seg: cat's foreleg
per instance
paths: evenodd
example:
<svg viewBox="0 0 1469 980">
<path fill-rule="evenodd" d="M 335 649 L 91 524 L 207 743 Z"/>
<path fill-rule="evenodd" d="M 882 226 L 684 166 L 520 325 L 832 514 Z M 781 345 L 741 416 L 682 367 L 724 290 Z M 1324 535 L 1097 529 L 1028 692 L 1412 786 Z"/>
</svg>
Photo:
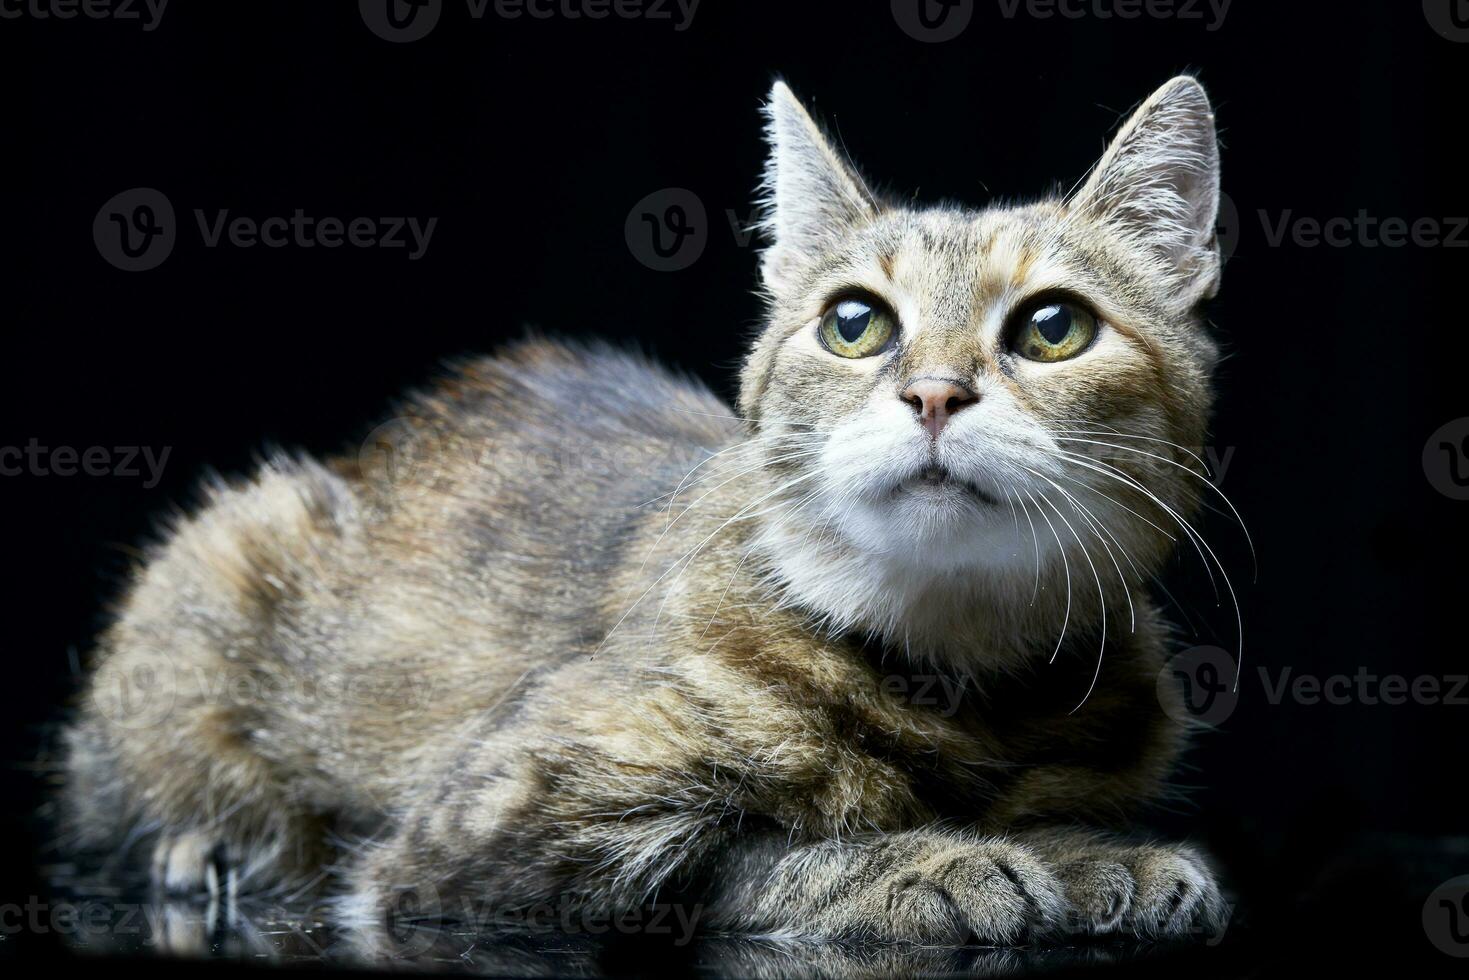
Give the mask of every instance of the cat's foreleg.
<svg viewBox="0 0 1469 980">
<path fill-rule="evenodd" d="M 723 882 L 709 917 L 710 924 L 777 935 L 909 941 L 928 944 L 978 943 L 1009 944 L 1030 939 L 1058 940 L 1086 935 L 1129 934 L 1150 938 L 1217 934 L 1227 921 L 1227 910 L 1206 859 L 1189 846 L 1130 843 L 1102 834 L 1068 829 L 1036 830 L 998 837 L 953 830 L 923 829 L 792 847 L 779 838 L 743 842 L 724 855 Z"/>
</svg>

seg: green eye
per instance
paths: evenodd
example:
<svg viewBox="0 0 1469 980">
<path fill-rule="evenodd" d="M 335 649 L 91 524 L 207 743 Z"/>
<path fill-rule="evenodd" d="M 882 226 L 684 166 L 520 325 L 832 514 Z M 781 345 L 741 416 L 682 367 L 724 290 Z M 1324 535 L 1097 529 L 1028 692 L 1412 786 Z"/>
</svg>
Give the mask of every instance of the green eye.
<svg viewBox="0 0 1469 980">
<path fill-rule="evenodd" d="M 1027 315 L 1011 344 L 1013 351 L 1023 357 L 1040 362 L 1057 362 L 1077 356 L 1089 346 L 1098 332 L 1097 317 L 1079 305 L 1067 302 L 1057 302 L 1036 308 Z"/>
<path fill-rule="evenodd" d="M 846 298 L 838 301 L 826 310 L 821 319 L 819 333 L 822 342 L 832 353 L 845 358 L 863 358 L 879 353 L 888 347 L 896 332 L 896 319 L 887 309 L 876 302 L 857 298 Z"/>
</svg>

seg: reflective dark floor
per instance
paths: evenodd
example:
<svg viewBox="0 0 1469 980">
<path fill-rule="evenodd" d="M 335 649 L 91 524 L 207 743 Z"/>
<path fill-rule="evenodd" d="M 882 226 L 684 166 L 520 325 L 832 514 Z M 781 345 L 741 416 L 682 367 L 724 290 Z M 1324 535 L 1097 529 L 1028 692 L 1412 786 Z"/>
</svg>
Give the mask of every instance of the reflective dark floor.
<svg viewBox="0 0 1469 980">
<path fill-rule="evenodd" d="M 575 935 L 554 928 L 505 930 L 486 934 L 408 922 L 387 937 L 378 929 L 370 935 L 333 927 L 328 909 L 308 902 L 228 897 L 182 901 L 151 896 L 144 880 L 134 876 L 80 877 L 70 865 L 47 867 L 53 898 L 23 910 L 27 929 L 50 931 L 75 953 L 107 956 L 189 958 L 301 967 L 362 969 L 367 968 L 517 977 L 597 977 L 674 973 L 687 976 L 756 977 L 1012 976 L 1153 962 L 1178 950 L 1134 941 L 1011 949 L 930 949 L 909 947 L 788 944 L 727 937 L 695 937 L 673 916 L 663 928 L 603 923 L 582 928 Z"/>
<path fill-rule="evenodd" d="M 506 918 L 484 916 L 481 930 L 431 926 L 408 917 L 368 932 L 337 928 L 328 909 L 312 899 L 241 897 L 181 901 L 160 899 L 137 871 L 81 872 L 65 858 L 46 864 L 21 894 L 32 895 L 25 903 L 0 903 L 0 957 L 49 964 L 63 951 L 89 959 L 113 977 L 120 969 L 154 977 L 174 971 L 192 978 L 207 959 L 210 975 L 246 972 L 250 966 L 315 971 L 391 971 L 517 977 L 694 977 L 803 978 L 1091 976 L 1162 977 L 1322 977 L 1380 967 L 1406 977 L 1463 976 L 1469 950 L 1469 839 L 1355 834 L 1310 863 L 1234 862 L 1248 899 L 1231 901 L 1233 912 L 1224 933 L 1166 946 L 1124 940 L 1004 949 L 787 944 L 699 934 L 674 913 L 661 921 L 551 923 L 546 928 L 501 928 Z"/>
</svg>

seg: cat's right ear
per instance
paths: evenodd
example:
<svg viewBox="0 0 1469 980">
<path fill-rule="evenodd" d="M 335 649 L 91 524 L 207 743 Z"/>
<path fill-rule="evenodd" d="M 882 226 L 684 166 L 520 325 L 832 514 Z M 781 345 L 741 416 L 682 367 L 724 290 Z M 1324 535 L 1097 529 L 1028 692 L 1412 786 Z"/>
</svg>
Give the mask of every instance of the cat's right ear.
<svg viewBox="0 0 1469 980">
<path fill-rule="evenodd" d="M 777 80 L 764 107 L 768 155 L 759 200 L 760 227 L 769 245 L 762 258 L 762 274 L 766 287 L 777 295 L 793 284 L 797 275 L 846 231 L 872 218 L 878 210 L 876 199 L 856 171 L 833 146 L 785 83 Z"/>
<path fill-rule="evenodd" d="M 1111 226 L 1140 250 L 1160 263 L 1157 269 L 1171 281 L 1179 301 L 1186 309 L 1218 290 L 1222 261 L 1215 228 L 1220 198 L 1219 154 L 1213 113 L 1207 95 L 1196 79 L 1182 75 L 1166 83 L 1133 112 L 1072 202 L 1073 208 Z"/>
</svg>

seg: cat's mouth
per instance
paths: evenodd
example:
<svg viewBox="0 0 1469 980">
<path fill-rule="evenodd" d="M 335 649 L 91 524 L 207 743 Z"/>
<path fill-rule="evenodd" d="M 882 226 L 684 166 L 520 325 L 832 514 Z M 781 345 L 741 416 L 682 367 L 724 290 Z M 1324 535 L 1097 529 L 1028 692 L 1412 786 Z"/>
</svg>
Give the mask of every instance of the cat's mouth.
<svg viewBox="0 0 1469 980">
<path fill-rule="evenodd" d="M 924 468 L 916 474 L 900 482 L 895 489 L 895 494 L 916 493 L 965 496 L 986 504 L 998 506 L 1000 502 L 993 494 L 969 480 L 962 478 L 943 466 L 935 464 Z"/>
</svg>

